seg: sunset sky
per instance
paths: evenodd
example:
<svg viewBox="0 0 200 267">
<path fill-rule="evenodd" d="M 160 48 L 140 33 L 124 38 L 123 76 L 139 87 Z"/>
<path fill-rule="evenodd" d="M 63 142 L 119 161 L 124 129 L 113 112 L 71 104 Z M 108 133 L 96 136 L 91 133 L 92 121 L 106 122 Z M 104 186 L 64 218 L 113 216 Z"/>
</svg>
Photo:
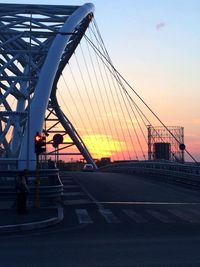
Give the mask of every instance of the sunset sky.
<svg viewBox="0 0 200 267">
<path fill-rule="evenodd" d="M 200 0 L 194 0 L 102 0 L 91 1 L 95 6 L 95 17 L 102 35 L 108 51 L 115 66 L 158 115 L 166 125 L 172 125 L 183 126 L 185 129 L 185 141 L 186 145 L 198 160 L 200 160 L 200 79 L 199 73 L 200 65 L 200 54 L 199 50 L 200 44 Z M 71 0 L 32 0 L 28 3 L 41 4 L 82 5 L 86 1 Z M 3 3 L 27 3 L 27 0 L 8 1 L 4 0 Z"/>
</svg>

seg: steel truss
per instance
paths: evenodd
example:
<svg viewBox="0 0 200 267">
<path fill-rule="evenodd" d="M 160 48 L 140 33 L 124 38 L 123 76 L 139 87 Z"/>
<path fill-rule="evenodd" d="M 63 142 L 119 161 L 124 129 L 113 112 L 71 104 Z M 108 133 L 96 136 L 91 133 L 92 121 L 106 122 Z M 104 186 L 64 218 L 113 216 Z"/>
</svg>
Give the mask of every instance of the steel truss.
<svg viewBox="0 0 200 267">
<path fill-rule="evenodd" d="M 169 159 L 169 160 L 184 163 L 184 150 L 180 150 L 180 144 L 184 144 L 184 128 L 179 126 L 167 126 L 167 129 L 165 127 L 161 126 L 148 126 L 148 159 L 151 160 L 155 159 L 154 151 L 155 147 L 153 146 L 157 143 L 166 143 L 170 144 Z M 167 131 L 168 128 L 169 131 Z"/>
<path fill-rule="evenodd" d="M 43 126 L 46 110 L 50 105 L 63 127 L 87 162 L 94 163 L 91 156 L 77 132 L 59 107 L 56 95 L 57 84 L 62 71 L 72 55 L 85 32 L 93 16 L 94 8 L 93 4 L 86 4 L 82 6 L 63 6 L 41 5 L 11 4 L 0 4 L 0 161 L 17 162 L 16 168 L 21 169 L 26 168 L 31 169 L 35 169 L 34 137 L 35 133 L 43 131 Z"/>
</svg>

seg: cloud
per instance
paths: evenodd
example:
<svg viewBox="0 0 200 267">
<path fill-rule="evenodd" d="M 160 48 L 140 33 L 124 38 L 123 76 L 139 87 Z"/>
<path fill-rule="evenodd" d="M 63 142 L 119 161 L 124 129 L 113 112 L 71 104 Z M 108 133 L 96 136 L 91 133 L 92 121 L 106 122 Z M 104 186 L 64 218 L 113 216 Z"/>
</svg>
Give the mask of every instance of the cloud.
<svg viewBox="0 0 200 267">
<path fill-rule="evenodd" d="M 156 29 L 159 30 L 164 27 L 165 27 L 166 23 L 165 25 L 165 22 L 161 22 L 156 25 Z"/>
</svg>

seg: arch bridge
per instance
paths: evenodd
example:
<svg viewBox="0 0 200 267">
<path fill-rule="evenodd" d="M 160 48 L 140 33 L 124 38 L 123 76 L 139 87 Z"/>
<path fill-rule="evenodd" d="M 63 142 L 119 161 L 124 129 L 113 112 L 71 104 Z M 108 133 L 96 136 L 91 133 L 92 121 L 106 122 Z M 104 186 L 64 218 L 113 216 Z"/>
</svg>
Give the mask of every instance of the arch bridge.
<svg viewBox="0 0 200 267">
<path fill-rule="evenodd" d="M 185 152 L 195 161 L 193 157 L 185 147 L 184 142 L 183 127 L 170 128 L 165 125 L 136 91 L 115 68 L 110 58 L 94 18 L 94 5 L 89 3 L 81 6 L 40 5 L 18 4 L 0 4 L 0 157 L 1 169 L 21 170 L 25 168 L 33 171 L 36 166 L 36 158 L 34 148 L 34 137 L 37 132 L 42 133 L 47 136 L 48 151 L 42 156 L 45 161 L 62 154 L 62 151 L 72 149 L 73 150 L 62 155 L 82 158 L 96 168 L 95 158 L 103 157 L 117 161 L 123 160 L 134 161 L 153 159 L 154 155 L 152 143 L 166 142 L 170 148 L 169 159 L 183 161 Z M 59 134 L 65 138 L 61 148 L 52 148 L 53 140 L 53 134 Z M 168 139 L 164 139 L 163 128 Z M 181 129 L 181 134 L 177 135 L 177 129 Z M 184 151 L 180 151 L 178 147 L 184 147 Z M 168 143 L 171 139 L 171 147 Z"/>
<path fill-rule="evenodd" d="M 65 130 L 72 140 L 71 145 L 75 145 L 78 149 L 80 154 L 89 162 L 94 164 L 91 156 L 81 138 L 73 126 L 64 114 L 58 104 L 56 94 L 57 84 L 62 71 L 69 60 L 85 32 L 92 19 L 95 7 L 91 4 L 86 4 L 82 6 L 62 6 L 40 5 L 12 4 L 0 4 L 0 103 L 1 107 L 0 112 L 0 127 L 1 163 L 11 168 L 24 169 L 22 168 L 35 169 L 34 135 L 38 132 L 42 132 L 45 119 L 45 114 L 47 110 L 59 120 Z"/>
</svg>

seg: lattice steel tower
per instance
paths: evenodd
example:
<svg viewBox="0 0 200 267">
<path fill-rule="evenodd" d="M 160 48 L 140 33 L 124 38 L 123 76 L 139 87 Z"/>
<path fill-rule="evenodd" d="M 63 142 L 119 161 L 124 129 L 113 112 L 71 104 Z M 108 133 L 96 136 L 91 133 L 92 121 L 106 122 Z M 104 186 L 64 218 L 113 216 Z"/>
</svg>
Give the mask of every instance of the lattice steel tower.
<svg viewBox="0 0 200 267">
<path fill-rule="evenodd" d="M 162 126 L 148 126 L 148 159 L 151 160 L 159 158 L 161 158 L 173 161 L 184 163 L 184 150 L 180 150 L 180 144 L 184 144 L 184 128 L 179 126 L 169 126 L 166 128 Z"/>
<path fill-rule="evenodd" d="M 63 113 L 58 104 L 56 94 L 57 84 L 62 71 L 72 55 L 85 32 L 93 16 L 94 8 L 93 4 L 86 4 L 82 6 L 62 6 L 40 5 L 12 4 L 0 4 L 0 162 L 2 167 L 4 161 L 11 168 L 24 169 L 22 168 L 35 169 L 34 136 L 36 132 L 42 132 L 45 113 L 48 107 L 55 114 L 79 151 L 88 162 L 93 163 L 91 156 L 80 137 L 70 122 Z"/>
</svg>

